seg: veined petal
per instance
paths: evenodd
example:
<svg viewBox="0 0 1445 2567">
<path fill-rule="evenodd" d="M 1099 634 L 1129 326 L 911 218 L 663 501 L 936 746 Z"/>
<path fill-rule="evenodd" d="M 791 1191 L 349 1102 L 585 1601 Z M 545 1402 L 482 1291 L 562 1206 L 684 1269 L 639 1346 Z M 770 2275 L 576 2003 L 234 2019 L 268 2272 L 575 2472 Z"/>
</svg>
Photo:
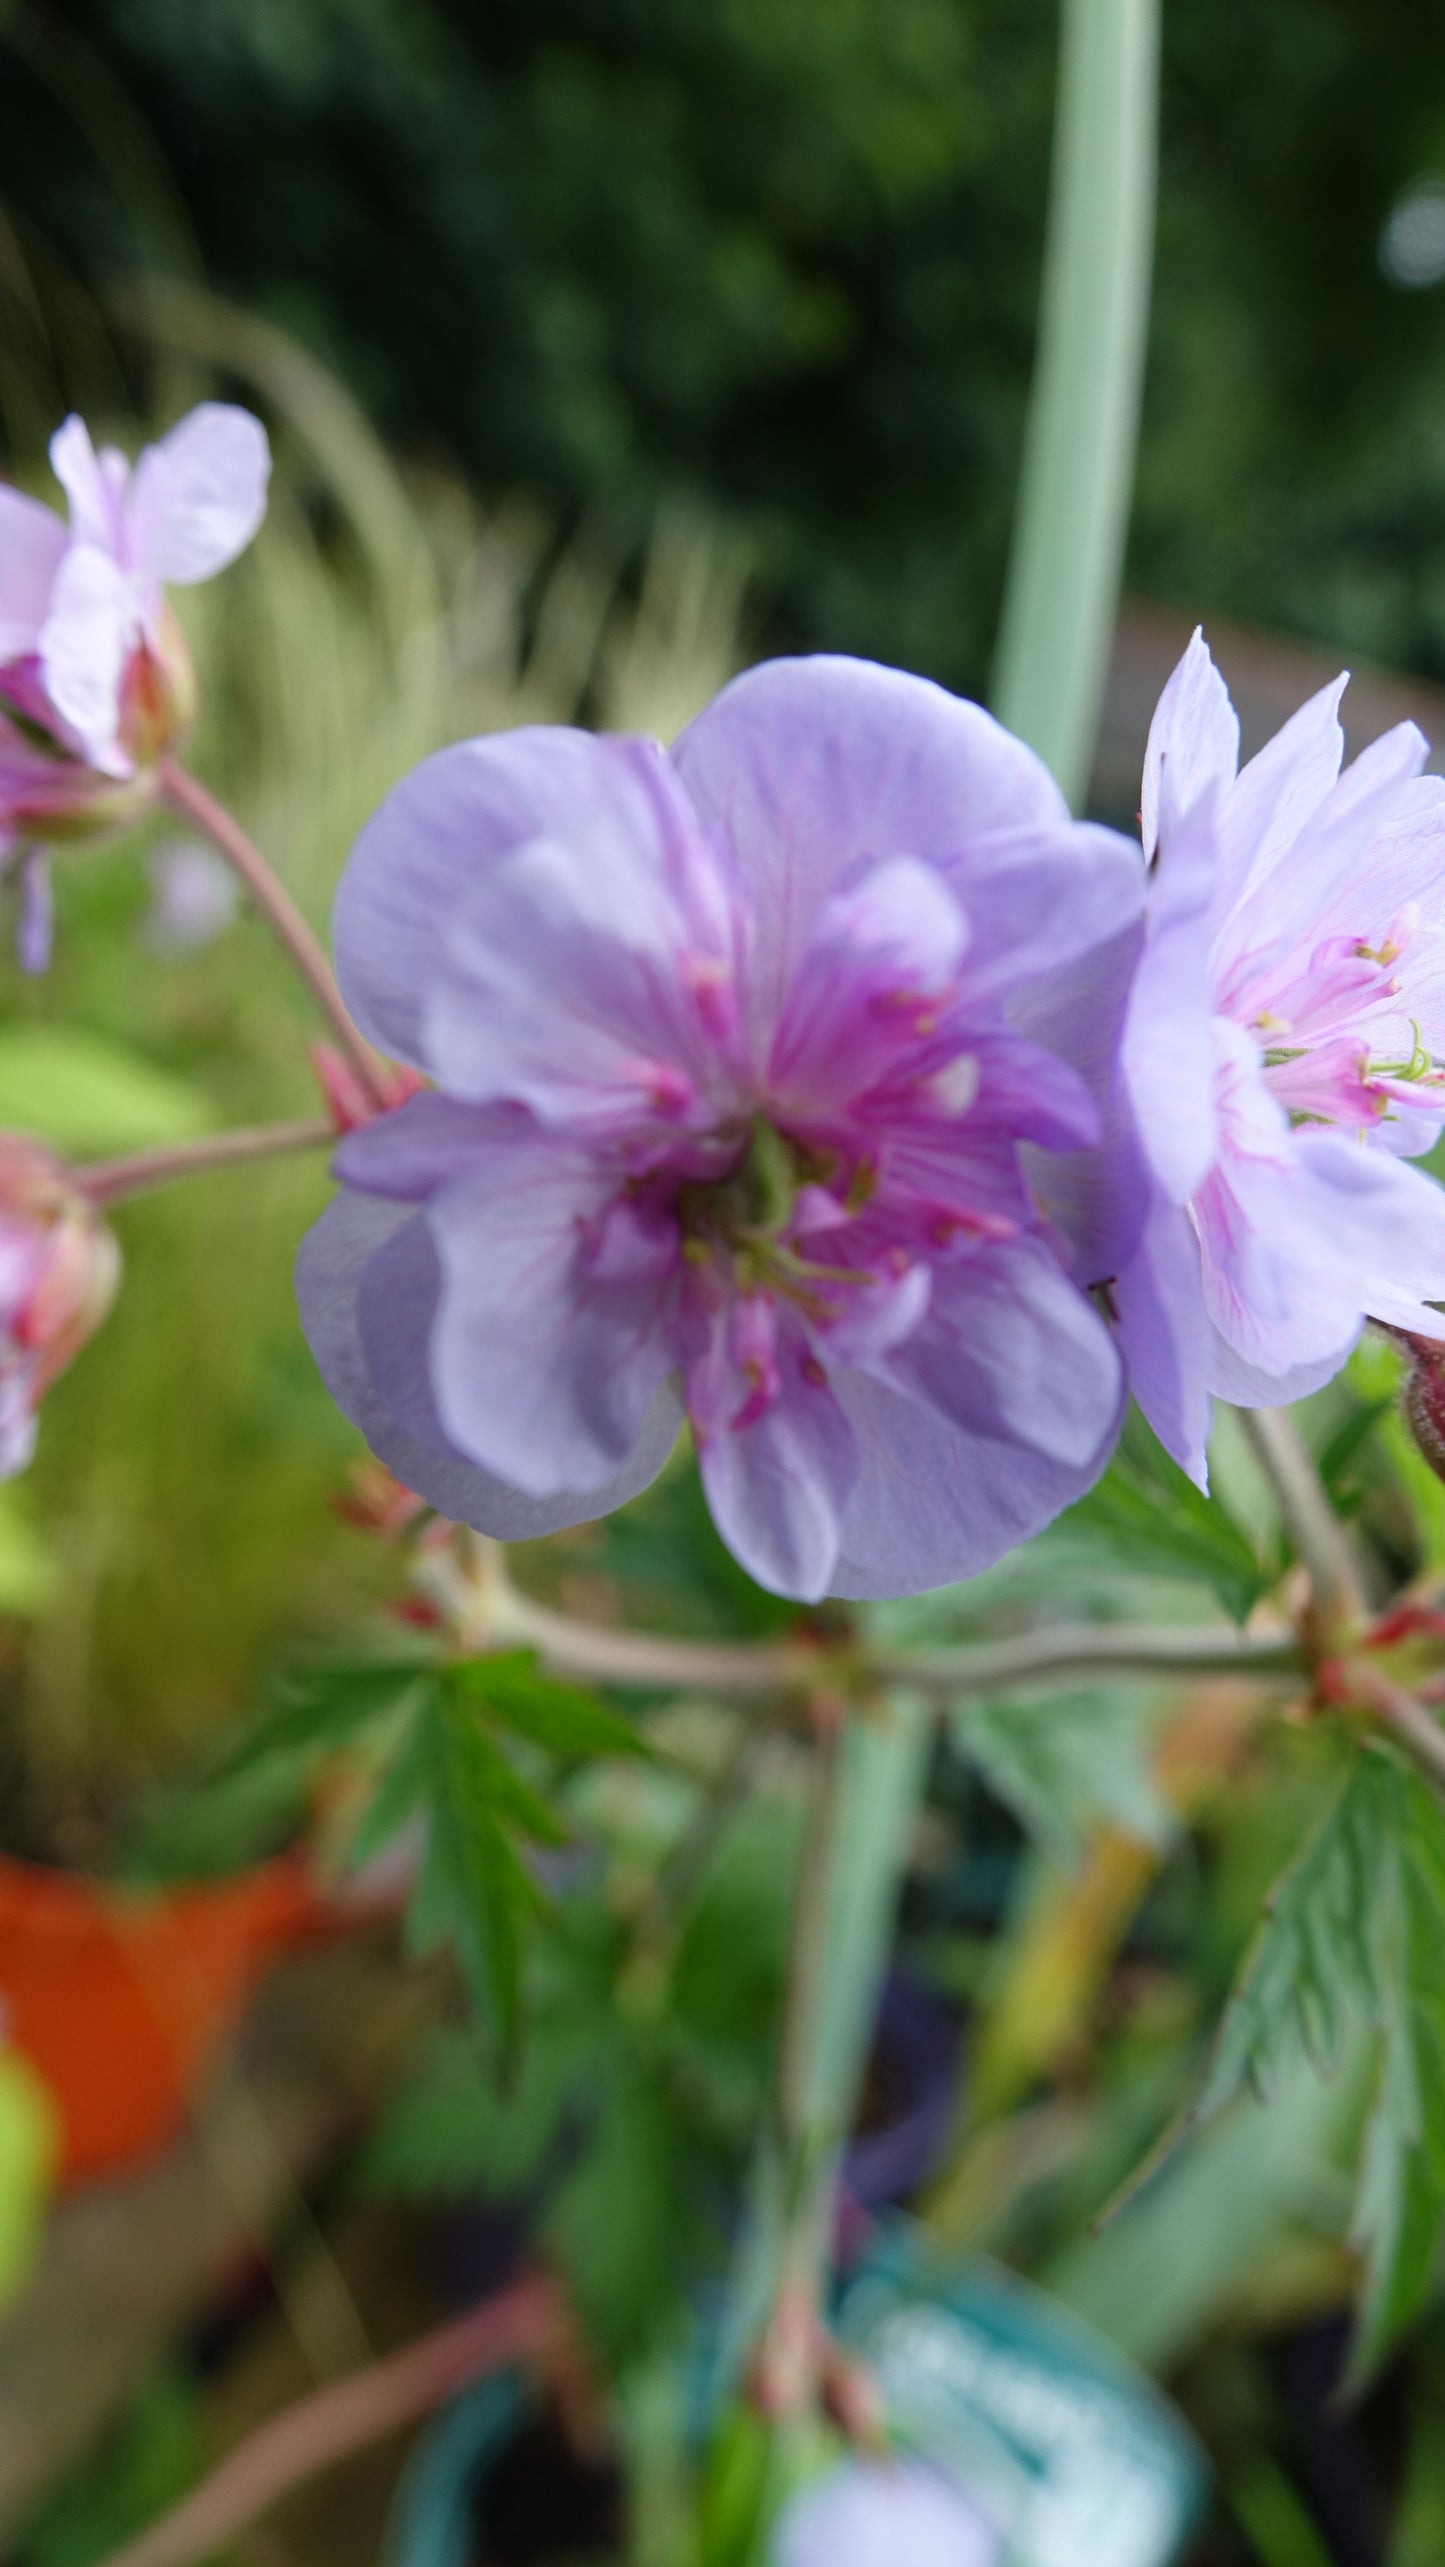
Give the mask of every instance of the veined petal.
<svg viewBox="0 0 1445 2567">
<path fill-rule="evenodd" d="M 1208 1488 L 1207 1447 L 1211 1416 L 1211 1329 L 1206 1316 L 1199 1245 L 1187 1213 L 1157 1193 L 1132 1257 L 1114 1279 L 1111 1290 L 1130 1389 L 1162 1445 L 1202 1491 Z"/>
<path fill-rule="evenodd" d="M 530 1119 L 520 1109 L 475 1107 L 425 1090 L 398 1107 L 353 1130 L 340 1142 L 333 1160 L 334 1173 L 345 1183 L 398 1201 L 423 1202 L 438 1188 L 467 1173 L 475 1145 L 530 1131 Z"/>
<path fill-rule="evenodd" d="M 1038 1240 L 1023 1238 L 984 1245 L 956 1263 L 937 1267 L 928 1314 L 906 1339 L 867 1368 L 892 1387 L 939 1412 L 972 1435 L 1013 1440 L 1069 1469 L 1099 1466 L 1114 1432 L 1119 1400 L 1120 1367 L 1105 1323 Z"/>
<path fill-rule="evenodd" d="M 1141 827 L 1145 858 L 1152 860 L 1163 834 L 1180 823 L 1205 793 L 1217 800 L 1237 776 L 1240 732 L 1237 715 L 1200 629 L 1196 627 L 1187 649 L 1165 685 L 1152 721 L 1145 756 L 1141 804 Z"/>
<path fill-rule="evenodd" d="M 1160 849 L 1153 880 L 1145 940 L 1129 1002 L 1120 1054 L 1121 1070 L 1146 1157 L 1167 1194 L 1178 1204 L 1190 1198 L 1216 1155 L 1215 1050 L 1209 964 L 1210 925 L 1216 886 L 1216 789 L 1205 786 Z"/>
<path fill-rule="evenodd" d="M 778 1346 L 778 1384 L 760 1413 L 749 1415 L 749 1382 L 741 1371 L 724 1323 L 710 1330 L 706 1349 L 688 1367 L 688 1401 L 704 1488 L 718 1531 L 751 1576 L 771 1591 L 814 1603 L 829 1592 L 838 1556 L 841 1521 L 859 1468 L 856 1442 L 831 1385 L 834 1377 L 812 1358 L 798 1330 Z"/>
<path fill-rule="evenodd" d="M 503 1541 L 536 1538 L 621 1505 L 656 1478 L 673 1447 L 681 1421 L 681 1402 L 668 1384 L 655 1395 L 627 1465 L 607 1484 L 537 1500 L 485 1472 L 448 1439 L 437 1414 L 430 1376 L 430 1350 L 440 1289 L 440 1268 L 425 1219 L 403 1206 L 343 1191 L 303 1241 L 297 1265 L 297 1291 L 303 1327 L 330 1394 L 397 1478 L 442 1514 Z M 373 1335 L 382 1341 L 395 1405 L 377 1389 L 362 1336 L 360 1299 L 365 1286 Z"/>
<path fill-rule="evenodd" d="M 866 1093 L 906 1056 L 918 1053 L 952 995 L 951 983 L 967 943 L 967 926 L 956 902 L 935 870 L 906 856 L 870 867 L 858 883 L 837 890 L 825 900 L 801 955 L 771 1047 L 767 1069 L 769 1091 L 800 1117 L 828 1115 Z"/>
<path fill-rule="evenodd" d="M 1206 1310 L 1222 1339 L 1254 1374 L 1281 1378 L 1301 1366 L 1326 1366 L 1325 1379 L 1345 1360 L 1367 1312 L 1410 1326 L 1437 1284 L 1445 1297 L 1445 1201 L 1431 1180 L 1405 1162 L 1325 1131 L 1290 1131 L 1286 1116 L 1266 1089 L 1248 1038 L 1233 1028 L 1221 1028 L 1221 1153 L 1194 1205 L 1201 1245 Z"/>
<path fill-rule="evenodd" d="M 50 508 L 12 488 L 0 484 L 0 664 L 36 651 L 49 608 L 50 597 L 68 541 L 65 525 Z"/>
<path fill-rule="evenodd" d="M 439 1415 L 450 1440 L 497 1477 L 537 1498 L 608 1482 L 627 1466 L 655 1392 L 676 1366 L 678 1333 L 668 1305 L 669 1279 L 652 1273 L 637 1281 L 612 1279 L 605 1271 L 605 1218 L 617 1191 L 616 1179 L 576 1147 L 539 1135 L 530 1144 L 517 1138 L 472 1147 L 467 1174 L 432 1197 L 427 1214 L 441 1267 L 441 1295 L 431 1346 L 432 1377 Z"/>
<path fill-rule="evenodd" d="M 130 566 L 144 582 L 190 584 L 205 580 L 230 564 L 250 542 L 264 518 L 270 469 L 269 443 L 260 422 L 239 406 L 210 402 L 200 404 L 139 458 L 126 503 Z"/>
<path fill-rule="evenodd" d="M 1219 823 L 1221 859 L 1219 890 L 1222 909 L 1260 888 L 1276 865 L 1295 845 L 1305 827 L 1319 811 L 1339 777 L 1344 741 L 1337 710 L 1349 677 L 1346 671 L 1303 705 L 1242 770 L 1221 801 Z"/>
<path fill-rule="evenodd" d="M 499 862 L 530 843 L 571 850 L 575 876 L 591 864 L 636 888 L 642 856 L 651 861 L 660 888 L 676 865 L 675 840 L 691 819 L 657 749 L 647 742 L 599 738 L 562 727 L 533 726 L 441 750 L 415 770 L 390 793 L 355 844 L 339 887 L 334 917 L 337 972 L 348 1005 L 367 1036 L 398 1059 L 429 1069 L 425 1018 L 431 994 L 449 961 L 458 911 Z"/>
<path fill-rule="evenodd" d="M 1077 821 L 1062 829 L 997 835 L 940 865 L 968 918 L 971 942 L 959 976 L 964 1003 L 977 1009 L 1004 1003 L 1011 1013 L 1038 978 L 1064 970 L 1082 956 L 1106 947 L 1138 921 L 1144 905 L 1145 879 L 1137 847 L 1117 832 Z"/>
<path fill-rule="evenodd" d="M 701 820 L 727 841 L 752 898 L 756 923 L 749 981 L 760 1023 L 770 1032 L 777 1022 L 818 910 L 861 860 L 905 855 L 934 865 L 998 834 L 1067 828 L 1067 807 L 1042 762 L 980 708 L 923 679 L 845 657 L 821 656 L 768 662 L 736 678 L 682 735 L 671 755 Z M 965 909 L 969 901 L 966 869 L 956 882 Z"/>
<path fill-rule="evenodd" d="M 1104 1466 L 1124 1413 L 1123 1373 L 1114 1365 L 1115 1401 L 1112 1421 L 1095 1454 L 1084 1464 L 1067 1464 L 1010 1437 L 975 1432 L 870 1374 L 845 1371 L 838 1380 L 838 1397 L 857 1437 L 862 1467 L 844 1516 L 841 1554 L 830 1591 L 854 1599 L 914 1594 L 979 1574 L 1036 1532 L 1090 1488 Z"/>
<path fill-rule="evenodd" d="M 627 839 L 603 825 L 529 842 L 500 856 L 454 906 L 446 960 L 423 1016 L 425 1051 L 439 1079 L 453 1094 L 478 1101 L 518 1100 L 549 1124 L 565 1129 L 656 1121 L 671 1129 L 715 1121 L 734 1093 L 729 1044 L 719 1036 L 718 1003 L 732 970 L 729 953 L 699 943 L 710 921 L 689 915 L 684 894 L 707 859 L 702 849 L 669 865 L 669 838 L 689 825 L 662 766 L 643 746 L 640 764 L 661 787 L 648 836 Z"/>
</svg>

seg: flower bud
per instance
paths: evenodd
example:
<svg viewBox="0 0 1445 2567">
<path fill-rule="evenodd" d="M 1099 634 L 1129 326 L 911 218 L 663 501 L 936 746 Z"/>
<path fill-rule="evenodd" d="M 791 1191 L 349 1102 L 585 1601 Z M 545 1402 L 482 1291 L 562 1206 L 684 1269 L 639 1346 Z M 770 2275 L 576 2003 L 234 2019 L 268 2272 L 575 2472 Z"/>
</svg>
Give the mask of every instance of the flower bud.
<svg viewBox="0 0 1445 2567">
<path fill-rule="evenodd" d="M 74 1176 L 54 1154 L 28 1136 L 0 1132 L 0 1479 L 25 1468 L 34 1449 L 36 1409 L 44 1392 L 101 1323 L 116 1293 L 120 1269 L 118 1246 Z"/>
<path fill-rule="evenodd" d="M 1445 1344 L 1392 1328 L 1386 1332 L 1403 1353 L 1408 1367 L 1402 1385 L 1402 1401 L 1405 1418 L 1419 1451 L 1437 1477 L 1445 1481 Z"/>
</svg>

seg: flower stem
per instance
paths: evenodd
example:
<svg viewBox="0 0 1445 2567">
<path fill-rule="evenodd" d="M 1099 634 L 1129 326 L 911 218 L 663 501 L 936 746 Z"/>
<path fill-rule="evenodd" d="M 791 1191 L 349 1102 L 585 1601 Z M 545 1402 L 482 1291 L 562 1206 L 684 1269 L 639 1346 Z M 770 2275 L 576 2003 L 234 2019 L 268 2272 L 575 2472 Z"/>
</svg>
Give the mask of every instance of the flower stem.
<svg viewBox="0 0 1445 2567">
<path fill-rule="evenodd" d="M 377 1060 L 347 1012 L 322 944 L 275 873 L 233 815 L 176 761 L 166 759 L 161 770 L 163 796 L 173 810 L 199 828 L 233 868 L 327 1018 L 371 1100 L 384 1110 L 391 1101 Z"/>
<path fill-rule="evenodd" d="M 1371 1715 L 1377 1725 L 1419 1766 L 1438 1792 L 1445 1793 L 1445 1729 L 1413 1694 L 1390 1679 L 1383 1671 L 1357 1659 L 1349 1660 L 1344 1680 L 1350 1697 Z"/>
<path fill-rule="evenodd" d="M 550 2284 L 533 2276 L 424 2338 L 279 2412 L 233 2449 L 199 2486 L 104 2562 L 104 2567 L 191 2567 L 222 2549 L 292 2488 L 458 2394 L 461 2389 L 511 2364 L 536 2357 L 559 2331 L 558 2297 Z"/>
<path fill-rule="evenodd" d="M 994 710 L 1048 762 L 1068 799 L 1077 807 L 1087 786 L 1123 562 L 1143 371 L 1156 192 L 1159 0 L 1064 0 L 1056 120 L 1038 349 L 993 689 Z"/>
<path fill-rule="evenodd" d="M 783 2423 L 807 2413 L 817 2396 L 822 2292 L 829 2253 L 839 2154 L 855 2114 L 896 1921 L 899 1893 L 924 1784 L 934 1719 L 924 1696 L 902 1688 L 865 1708 L 833 1708 L 828 1726 L 817 1729 L 808 1823 L 800 1869 L 778 2074 L 777 2131 L 760 2164 L 753 2232 L 745 2241 L 735 2285 L 732 2337 L 740 2346 L 761 2320 L 752 2385 L 763 2411 Z"/>
<path fill-rule="evenodd" d="M 105 1208 L 118 1201 L 185 1178 L 236 1165 L 251 1163 L 327 1145 L 336 1139 L 330 1119 L 321 1116 L 233 1129 L 92 1163 L 73 1171 L 77 1183 L 97 1208 Z"/>
<path fill-rule="evenodd" d="M 1240 1634 L 1228 1629 L 1095 1624 L 1067 1625 L 949 1648 L 908 1652 L 855 1641 L 833 1649 L 806 1638 L 759 1643 L 708 1643 L 593 1625 L 559 1613 L 516 1590 L 495 1557 L 488 1565 L 484 1603 L 472 1626 L 477 1645 L 510 1643 L 534 1646 L 555 1672 L 623 1687 L 664 1688 L 735 1697 L 806 1694 L 828 1684 L 904 1683 L 936 1699 L 964 1698 L 999 1691 L 1074 1684 L 1082 1675 L 1150 1679 L 1194 1675 L 1293 1680 L 1306 1668 L 1302 1644 L 1291 1632 Z"/>
<path fill-rule="evenodd" d="M 1365 1601 L 1346 1532 L 1336 1516 L 1326 1490 L 1289 1412 L 1283 1409 L 1240 1410 L 1244 1430 L 1274 1492 L 1289 1535 L 1310 1579 L 1322 1646 L 1341 1628 L 1359 1623 L 1365 1613 Z"/>
</svg>

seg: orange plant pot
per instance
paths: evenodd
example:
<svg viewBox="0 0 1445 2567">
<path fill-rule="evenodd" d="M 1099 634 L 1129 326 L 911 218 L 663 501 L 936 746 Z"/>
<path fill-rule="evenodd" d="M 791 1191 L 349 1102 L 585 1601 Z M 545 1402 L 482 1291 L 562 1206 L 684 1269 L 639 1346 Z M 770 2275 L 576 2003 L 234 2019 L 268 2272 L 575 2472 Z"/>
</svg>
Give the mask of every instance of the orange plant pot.
<svg viewBox="0 0 1445 2567">
<path fill-rule="evenodd" d="M 339 1920 L 298 1861 L 282 1858 L 228 1880 L 159 1893 L 131 1894 L 102 1882 L 0 1857 L 0 2007 L 5 2035 L 48 2085 L 59 2108 L 63 2139 L 60 2181 L 67 2187 L 124 2171 L 174 2139 L 270 1959 L 285 1947 L 335 1929 Z"/>
</svg>

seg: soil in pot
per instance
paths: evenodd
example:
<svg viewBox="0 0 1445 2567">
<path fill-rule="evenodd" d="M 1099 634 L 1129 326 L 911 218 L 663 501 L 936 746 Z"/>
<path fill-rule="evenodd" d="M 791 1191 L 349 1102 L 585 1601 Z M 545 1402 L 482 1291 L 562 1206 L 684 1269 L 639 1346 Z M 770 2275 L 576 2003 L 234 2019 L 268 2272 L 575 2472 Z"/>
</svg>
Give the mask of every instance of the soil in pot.
<svg viewBox="0 0 1445 2567">
<path fill-rule="evenodd" d="M 612 2567 L 621 2553 L 624 2531 L 623 2484 L 615 2462 L 580 2457 L 553 2416 L 544 2413 L 529 2415 L 487 2472 L 479 2492 L 480 2532 L 474 2567 L 596 2567 Z"/>
</svg>

